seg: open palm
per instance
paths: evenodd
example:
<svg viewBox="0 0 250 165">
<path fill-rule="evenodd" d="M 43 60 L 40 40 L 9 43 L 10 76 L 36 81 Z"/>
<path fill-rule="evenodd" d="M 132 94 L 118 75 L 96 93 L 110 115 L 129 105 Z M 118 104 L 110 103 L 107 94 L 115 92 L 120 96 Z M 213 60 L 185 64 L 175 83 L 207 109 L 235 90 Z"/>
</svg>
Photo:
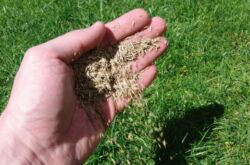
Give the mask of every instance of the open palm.
<svg viewBox="0 0 250 165">
<path fill-rule="evenodd" d="M 105 24 L 98 22 L 89 28 L 72 31 L 38 46 L 33 47 L 27 51 L 15 79 L 10 99 L 6 109 L 0 119 L 2 122 L 6 121 L 10 132 L 15 132 L 16 139 L 29 148 L 36 156 L 37 161 L 46 164 L 77 164 L 86 159 L 95 148 L 106 128 L 107 123 L 111 122 L 117 112 L 121 111 L 130 101 L 122 98 L 115 103 L 112 98 L 107 98 L 100 113 L 87 108 L 81 107 L 77 104 L 77 100 L 74 90 L 74 75 L 70 64 L 85 52 L 94 48 L 100 45 L 105 45 L 122 40 L 126 37 L 132 35 L 131 40 L 136 40 L 142 37 L 156 37 L 162 35 L 166 28 L 165 22 L 159 17 L 150 18 L 144 10 L 140 9 L 135 9 L 109 23 Z M 162 37 L 159 50 L 153 50 L 144 56 L 131 63 L 134 72 L 138 72 L 144 69 L 139 78 L 138 83 L 141 88 L 149 86 L 156 74 L 156 69 L 153 63 L 156 58 L 160 56 L 166 48 L 167 44 L 166 40 Z M 136 33 L 140 31 L 140 34 Z"/>
</svg>

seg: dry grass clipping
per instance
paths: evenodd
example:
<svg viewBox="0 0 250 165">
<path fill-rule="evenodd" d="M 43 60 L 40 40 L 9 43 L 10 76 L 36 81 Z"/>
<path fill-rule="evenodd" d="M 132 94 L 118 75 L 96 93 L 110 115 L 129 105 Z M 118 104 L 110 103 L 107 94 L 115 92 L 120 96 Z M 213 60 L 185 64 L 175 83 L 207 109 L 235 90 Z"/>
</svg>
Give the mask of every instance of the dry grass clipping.
<svg viewBox="0 0 250 165">
<path fill-rule="evenodd" d="M 135 60 L 139 56 L 143 56 L 147 52 L 159 48 L 158 44 L 159 38 L 152 39 L 148 38 L 144 38 L 140 40 L 132 42 L 125 40 L 117 44 L 106 47 L 102 49 L 96 49 L 82 55 L 80 59 L 76 60 L 72 65 L 75 75 L 75 89 L 78 100 L 81 105 L 90 105 L 94 103 L 99 102 L 105 98 L 112 96 L 116 100 L 120 98 L 125 98 L 129 99 L 133 98 L 137 98 L 140 96 L 141 92 L 137 83 L 138 79 L 139 73 L 132 73 L 131 67 L 128 62 Z"/>
</svg>

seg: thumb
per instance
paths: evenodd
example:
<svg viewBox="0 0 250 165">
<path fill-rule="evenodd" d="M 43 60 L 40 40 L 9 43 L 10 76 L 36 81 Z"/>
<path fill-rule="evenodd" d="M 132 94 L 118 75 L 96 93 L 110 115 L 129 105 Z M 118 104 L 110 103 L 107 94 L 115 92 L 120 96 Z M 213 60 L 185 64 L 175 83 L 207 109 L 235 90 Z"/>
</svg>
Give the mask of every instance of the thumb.
<svg viewBox="0 0 250 165">
<path fill-rule="evenodd" d="M 83 29 L 75 30 L 67 33 L 63 35 L 49 41 L 42 45 L 49 49 L 54 53 L 50 53 L 57 58 L 59 58 L 67 63 L 69 63 L 73 60 L 80 57 L 81 54 L 87 51 L 96 47 L 102 40 L 105 35 L 106 29 L 105 25 L 99 21 L 90 27 Z"/>
</svg>

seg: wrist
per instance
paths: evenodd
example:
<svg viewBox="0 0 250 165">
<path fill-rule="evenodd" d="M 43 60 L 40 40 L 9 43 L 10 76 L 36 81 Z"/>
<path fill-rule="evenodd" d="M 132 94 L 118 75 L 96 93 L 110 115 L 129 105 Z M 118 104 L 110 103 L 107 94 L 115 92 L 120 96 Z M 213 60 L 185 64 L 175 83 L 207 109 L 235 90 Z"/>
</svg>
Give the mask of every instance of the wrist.
<svg viewBox="0 0 250 165">
<path fill-rule="evenodd" d="M 74 147 L 69 144 L 65 144 L 63 145 L 65 152 L 62 152 L 61 148 L 58 149 L 56 144 L 50 145 L 46 144 L 46 142 L 36 139 L 32 132 L 28 130 L 25 126 L 20 125 L 21 121 L 18 121 L 16 117 L 10 112 L 4 111 L 0 117 L 0 138 L 1 136 L 0 144 L 0 165 L 4 165 L 9 164 L 7 165 L 20 164 L 44 165 L 51 164 L 55 165 L 72 164 L 80 164 L 79 160 L 73 157 L 68 153 L 66 149 Z"/>
<path fill-rule="evenodd" d="M 18 131 L 14 133 L 13 129 L 10 129 L 10 123 L 6 122 L 8 120 L 5 120 L 5 116 L 2 114 L 0 118 L 0 133 L 1 137 L 0 146 L 0 160 L 1 160 L 0 164 L 36 164 L 41 165 L 39 164 L 44 164 L 39 158 L 37 154 L 28 146 L 19 138 L 21 134 L 19 133 L 17 137 Z M 21 137 L 24 139 L 27 137 Z"/>
</svg>

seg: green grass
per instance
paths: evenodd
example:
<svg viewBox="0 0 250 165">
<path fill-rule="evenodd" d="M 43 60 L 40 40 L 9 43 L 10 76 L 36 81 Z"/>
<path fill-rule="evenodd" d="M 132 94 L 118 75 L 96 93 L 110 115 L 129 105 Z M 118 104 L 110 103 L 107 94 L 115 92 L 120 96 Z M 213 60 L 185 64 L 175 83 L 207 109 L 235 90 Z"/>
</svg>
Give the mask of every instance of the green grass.
<svg viewBox="0 0 250 165">
<path fill-rule="evenodd" d="M 159 15 L 167 20 L 169 29 L 167 34 L 170 44 L 169 52 L 157 62 L 159 72 L 158 77 L 151 88 L 145 92 L 145 106 L 141 108 L 131 106 L 118 116 L 110 127 L 104 139 L 95 152 L 88 160 L 86 164 L 203 164 L 250 165 L 250 0 L 132 0 L 117 1 L 109 0 L 92 1 L 72 0 L 16 1 L 0 0 L 0 109 L 4 109 L 6 104 L 14 77 L 24 53 L 27 48 L 74 29 L 88 26 L 97 20 L 106 21 L 110 20 L 133 8 L 143 7 L 152 15 Z"/>
</svg>

